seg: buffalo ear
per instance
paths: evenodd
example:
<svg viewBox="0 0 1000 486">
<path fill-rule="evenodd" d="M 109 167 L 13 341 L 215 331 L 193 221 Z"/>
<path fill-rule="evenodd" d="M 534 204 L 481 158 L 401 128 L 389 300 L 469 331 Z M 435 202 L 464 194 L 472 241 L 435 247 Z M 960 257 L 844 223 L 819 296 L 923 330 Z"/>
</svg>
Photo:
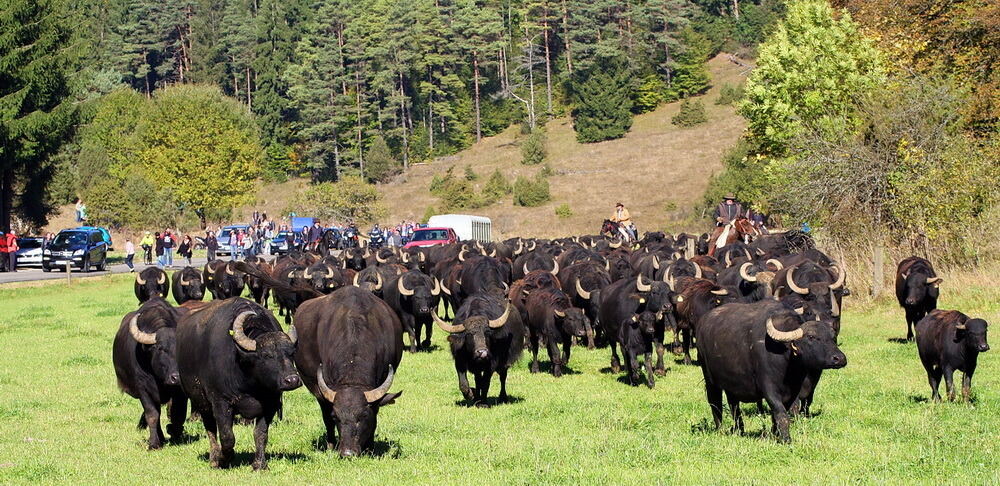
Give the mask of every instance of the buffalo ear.
<svg viewBox="0 0 1000 486">
<path fill-rule="evenodd" d="M 390 405 L 394 403 L 396 399 L 400 397 L 403 391 L 401 391 L 394 393 L 387 393 L 380 399 L 375 403 L 380 407 Z"/>
</svg>

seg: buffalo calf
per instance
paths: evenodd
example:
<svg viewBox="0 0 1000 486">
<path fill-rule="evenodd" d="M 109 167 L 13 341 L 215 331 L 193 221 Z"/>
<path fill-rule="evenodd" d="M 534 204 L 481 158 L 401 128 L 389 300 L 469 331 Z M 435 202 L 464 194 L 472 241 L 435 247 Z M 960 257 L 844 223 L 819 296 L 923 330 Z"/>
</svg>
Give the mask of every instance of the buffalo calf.
<svg viewBox="0 0 1000 486">
<path fill-rule="evenodd" d="M 972 319 L 958 311 L 933 310 L 916 325 L 916 338 L 919 355 L 927 373 L 933 400 L 939 403 L 941 399 L 938 390 L 941 378 L 944 377 L 949 401 L 954 400 L 955 393 L 952 374 L 957 370 L 963 371 L 962 392 L 963 400 L 968 401 L 970 393 L 972 377 L 975 371 L 979 353 L 988 351 L 987 334 L 987 322 L 981 319 Z"/>
</svg>

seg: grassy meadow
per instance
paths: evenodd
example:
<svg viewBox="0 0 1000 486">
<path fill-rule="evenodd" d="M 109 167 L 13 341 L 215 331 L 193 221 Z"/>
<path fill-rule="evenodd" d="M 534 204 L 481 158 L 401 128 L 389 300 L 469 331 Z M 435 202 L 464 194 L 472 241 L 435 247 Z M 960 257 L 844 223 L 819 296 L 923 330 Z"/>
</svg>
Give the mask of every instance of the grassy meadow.
<svg viewBox="0 0 1000 486">
<path fill-rule="evenodd" d="M 669 362 L 667 375 L 658 379 L 656 388 L 630 387 L 608 371 L 609 350 L 575 348 L 569 374 L 557 379 L 547 374 L 530 375 L 526 353 L 508 379 L 514 402 L 487 409 L 463 407 L 442 331 L 434 333 L 435 352 L 404 356 L 392 391 L 405 391 L 397 403 L 381 410 L 376 455 L 347 461 L 318 448 L 324 431 L 317 404 L 303 387 L 286 395 L 285 418 L 272 426 L 268 448 L 270 471 L 255 473 L 251 470 L 252 430 L 238 425 L 235 468 L 213 471 L 207 464 L 208 442 L 201 423 L 187 423 L 188 441 L 153 452 L 146 451 L 147 432 L 134 428 L 142 407 L 117 389 L 111 359 L 111 343 L 122 315 L 136 307 L 130 275 L 74 281 L 0 289 L 0 484 L 258 483 L 263 484 L 735 484 L 758 483 L 805 484 L 879 483 L 896 484 L 983 484 L 1000 482 L 1000 363 L 995 350 L 982 356 L 973 384 L 974 404 L 928 402 L 929 388 L 914 345 L 896 340 L 906 334 L 900 309 L 886 300 L 862 307 L 847 299 L 840 344 L 850 360 L 847 368 L 825 374 L 814 405 L 817 416 L 792 423 L 792 445 L 777 444 L 769 434 L 770 418 L 746 403 L 747 434 L 713 431 L 699 368 Z M 945 286 L 940 307 L 958 309 L 996 323 L 1000 314 L 1000 289 L 973 286 L 961 292 Z"/>
</svg>

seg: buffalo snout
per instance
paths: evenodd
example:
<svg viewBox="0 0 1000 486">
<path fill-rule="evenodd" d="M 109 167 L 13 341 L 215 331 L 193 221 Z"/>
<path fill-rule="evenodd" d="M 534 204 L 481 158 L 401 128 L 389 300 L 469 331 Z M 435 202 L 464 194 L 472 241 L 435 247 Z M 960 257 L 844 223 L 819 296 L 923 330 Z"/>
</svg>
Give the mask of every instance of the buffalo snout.
<svg viewBox="0 0 1000 486">
<path fill-rule="evenodd" d="M 166 382 L 167 385 L 176 385 L 180 383 L 179 374 L 178 372 L 173 372 L 167 377 Z"/>
<path fill-rule="evenodd" d="M 989 351 L 990 347 L 987 343 L 983 343 L 978 346 L 978 351 L 980 352 L 984 352 Z"/>
<path fill-rule="evenodd" d="M 474 355 L 475 359 L 480 360 L 485 360 L 489 358 L 489 351 L 486 349 L 479 349 L 475 350 Z"/>
<path fill-rule="evenodd" d="M 340 456 L 343 458 L 352 458 L 357 456 L 358 455 L 358 451 L 357 451 L 352 448 L 344 448 L 339 451 Z"/>
<path fill-rule="evenodd" d="M 832 354 L 829 358 L 829 367 L 832 369 L 837 369 L 845 367 L 847 364 L 847 360 L 846 355 L 842 352 L 837 352 Z"/>
<path fill-rule="evenodd" d="M 282 381 L 282 390 L 286 391 L 295 389 L 301 386 L 301 380 L 297 374 L 293 374 L 285 377 Z"/>
</svg>

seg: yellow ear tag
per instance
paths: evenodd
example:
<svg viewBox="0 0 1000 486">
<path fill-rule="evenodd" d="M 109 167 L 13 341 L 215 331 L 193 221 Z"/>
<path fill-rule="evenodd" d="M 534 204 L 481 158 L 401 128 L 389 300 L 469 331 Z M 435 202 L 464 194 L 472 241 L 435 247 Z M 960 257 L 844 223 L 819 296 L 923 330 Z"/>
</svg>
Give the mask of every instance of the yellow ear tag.
<svg viewBox="0 0 1000 486">
<path fill-rule="evenodd" d="M 644 303 L 647 301 L 643 298 L 640 298 L 639 301 L 640 304 Z"/>
<path fill-rule="evenodd" d="M 676 300 L 678 301 L 676 302 L 683 302 L 684 300 L 683 296 L 678 296 Z"/>
<path fill-rule="evenodd" d="M 637 322 L 638 318 L 638 316 L 634 315 L 633 314 L 632 320 L 633 322 Z"/>
<path fill-rule="evenodd" d="M 232 337 L 234 334 L 234 330 L 230 329 L 229 332 L 229 333 Z"/>
</svg>

